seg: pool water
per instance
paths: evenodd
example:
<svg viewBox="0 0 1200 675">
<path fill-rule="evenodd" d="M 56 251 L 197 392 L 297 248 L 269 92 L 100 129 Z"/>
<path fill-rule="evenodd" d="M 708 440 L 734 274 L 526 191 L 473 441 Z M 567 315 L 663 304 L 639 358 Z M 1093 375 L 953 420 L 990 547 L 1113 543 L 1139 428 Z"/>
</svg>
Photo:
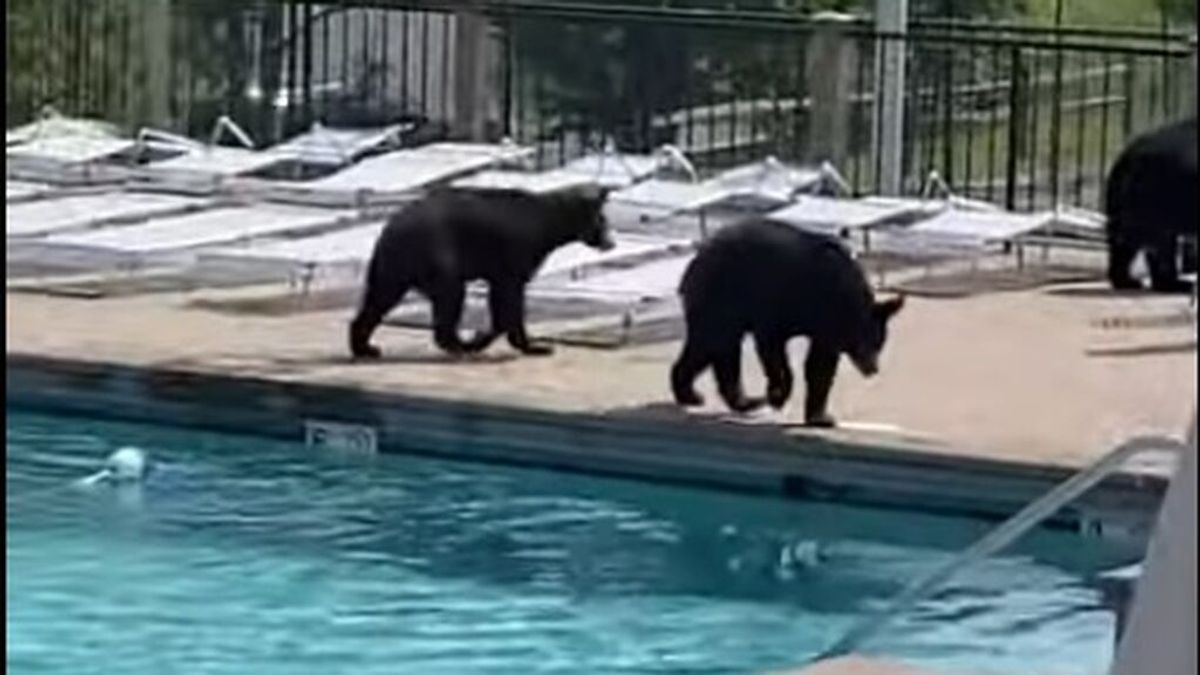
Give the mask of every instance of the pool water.
<svg viewBox="0 0 1200 675">
<path fill-rule="evenodd" d="M 778 500 L 588 477 L 398 456 L 353 459 L 313 454 L 298 443 L 10 412 L 6 432 L 7 665 L 11 673 L 155 673 L 747 673 L 797 666 L 837 638 L 859 616 L 987 530 L 989 524 L 966 519 Z M 968 571 L 892 627 L 865 651 L 924 666 L 980 673 L 1080 675 L 1102 673 L 1110 660 L 1114 623 L 1091 580 L 1097 571 L 1130 560 L 1126 553 L 1070 533 L 1039 532 L 1013 551 Z M 73 487 L 68 484 L 95 471 L 108 453 L 125 444 L 144 448 L 158 464 L 142 487 Z"/>
</svg>

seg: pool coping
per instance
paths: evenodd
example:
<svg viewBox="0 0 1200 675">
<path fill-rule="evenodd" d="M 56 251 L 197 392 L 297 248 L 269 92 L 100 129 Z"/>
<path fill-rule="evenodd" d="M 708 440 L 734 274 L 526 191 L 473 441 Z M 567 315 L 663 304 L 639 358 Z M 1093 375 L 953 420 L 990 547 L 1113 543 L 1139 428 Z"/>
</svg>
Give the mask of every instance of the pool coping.
<svg viewBox="0 0 1200 675">
<path fill-rule="evenodd" d="M 546 411 L 511 405 L 458 400 L 177 367 L 139 366 L 94 360 L 9 352 L 6 359 L 7 407 L 278 438 L 304 443 L 307 420 L 370 426 L 377 436 L 379 451 L 567 471 L 774 496 L 963 515 L 993 520 L 1003 519 L 1075 472 L 1077 468 L 938 453 L 891 439 L 871 444 L 823 433 L 787 434 L 774 427 L 695 419 L 650 419 L 618 414 Z M 1166 476 L 1125 471 L 1112 476 L 1046 524 L 1079 531 L 1091 536 L 1144 538 L 1169 481 Z"/>
</svg>

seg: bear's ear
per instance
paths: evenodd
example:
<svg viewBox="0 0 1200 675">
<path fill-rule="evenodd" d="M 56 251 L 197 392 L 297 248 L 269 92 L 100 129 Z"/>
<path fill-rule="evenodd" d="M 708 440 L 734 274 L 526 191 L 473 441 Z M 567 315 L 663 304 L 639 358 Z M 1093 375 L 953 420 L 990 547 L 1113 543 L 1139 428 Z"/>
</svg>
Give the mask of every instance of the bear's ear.
<svg viewBox="0 0 1200 675">
<path fill-rule="evenodd" d="M 581 189 L 579 194 L 589 202 L 595 205 L 603 205 L 606 200 L 609 193 L 611 192 L 611 188 L 592 184 Z"/>
<path fill-rule="evenodd" d="M 890 319 L 903 308 L 905 301 L 905 294 L 899 294 L 890 299 L 881 302 L 877 302 L 875 306 L 876 315 L 883 320 L 886 321 Z"/>
</svg>

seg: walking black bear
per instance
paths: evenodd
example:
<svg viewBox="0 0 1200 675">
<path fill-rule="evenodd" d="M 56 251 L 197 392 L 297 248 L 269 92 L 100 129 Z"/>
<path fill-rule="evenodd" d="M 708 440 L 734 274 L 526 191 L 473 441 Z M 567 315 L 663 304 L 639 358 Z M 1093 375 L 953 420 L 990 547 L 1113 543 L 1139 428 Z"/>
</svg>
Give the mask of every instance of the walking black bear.
<svg viewBox="0 0 1200 675">
<path fill-rule="evenodd" d="M 551 354 L 551 347 L 531 341 L 525 330 L 525 287 L 548 255 L 557 248 L 578 241 L 603 251 L 614 246 L 602 211 L 604 192 L 583 189 L 538 196 L 513 190 L 470 190 L 438 189 L 393 215 L 380 234 L 370 260 L 360 309 L 348 328 L 351 354 L 360 358 L 379 358 L 380 350 L 369 343 L 372 334 L 388 312 L 398 305 L 409 290 L 414 288 L 432 301 L 435 345 L 453 355 L 482 351 L 502 333 L 522 353 L 534 355 Z M 458 332 L 468 281 L 481 279 L 488 282 L 491 329 L 463 342 Z"/>
<path fill-rule="evenodd" d="M 1108 276 L 1113 289 L 1136 289 L 1142 286 L 1131 274 L 1131 265 L 1139 252 L 1145 252 L 1153 290 L 1161 292 L 1188 292 L 1192 285 L 1180 279 L 1177 261 L 1179 242 L 1182 235 L 1196 236 L 1198 228 L 1197 213 L 1197 150 L 1196 119 L 1192 118 L 1153 131 L 1136 138 L 1123 150 L 1110 172 L 1106 186 L 1105 204 L 1109 253 Z M 1195 248 L 1191 246 L 1185 263 L 1195 269 Z"/>
<path fill-rule="evenodd" d="M 703 245 L 685 273 L 680 286 L 687 327 L 683 350 L 671 371 L 671 385 L 676 403 L 687 407 L 704 403 L 694 388 L 695 378 L 712 365 L 720 394 L 728 407 L 735 412 L 747 412 L 761 407 L 765 400 L 744 395 L 740 375 L 742 342 L 747 333 L 751 333 L 768 382 L 766 402 L 778 410 L 791 396 L 794 381 L 785 346 L 792 337 L 806 336 L 811 340 L 804 368 L 806 385 L 805 420 L 809 426 L 829 427 L 836 424 L 826 409 L 840 354 L 846 354 L 865 377 L 875 375 L 887 335 L 888 322 L 903 306 L 903 296 L 877 303 L 861 269 L 841 243 L 833 238 L 758 218 L 725 228 Z"/>
</svg>

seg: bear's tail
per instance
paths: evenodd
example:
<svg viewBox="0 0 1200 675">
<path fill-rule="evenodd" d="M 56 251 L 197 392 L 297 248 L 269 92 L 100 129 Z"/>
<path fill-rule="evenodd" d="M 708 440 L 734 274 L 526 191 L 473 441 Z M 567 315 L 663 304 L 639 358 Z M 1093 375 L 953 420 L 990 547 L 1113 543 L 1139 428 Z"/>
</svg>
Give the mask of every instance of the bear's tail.
<svg viewBox="0 0 1200 675">
<path fill-rule="evenodd" d="M 1104 201 L 1104 208 L 1106 219 L 1105 228 L 1108 252 L 1107 275 L 1111 286 L 1115 289 L 1138 289 L 1141 285 L 1132 277 L 1131 270 L 1134 261 L 1140 249 L 1138 233 L 1129 228 L 1138 226 L 1127 219 L 1127 207 L 1133 197 L 1130 193 L 1133 187 L 1129 154 L 1120 157 L 1110 172 L 1105 186 Z"/>
<path fill-rule="evenodd" d="M 1106 219 L 1106 229 L 1110 237 L 1119 232 L 1122 222 L 1121 213 L 1124 204 L 1128 203 L 1129 182 L 1128 178 L 1130 161 L 1127 155 L 1121 155 L 1110 171 L 1105 185 L 1104 202 L 1104 208 Z"/>
<path fill-rule="evenodd" d="M 372 292 L 376 292 L 382 282 L 382 274 L 378 251 L 374 251 L 368 262 L 365 273 L 362 280 L 363 282 L 360 294 L 360 304 L 365 304 L 368 298 Z"/>
<path fill-rule="evenodd" d="M 686 267 L 677 288 L 677 293 L 681 298 L 684 309 L 687 310 L 690 306 L 703 292 L 705 274 L 698 270 L 699 266 L 696 263 L 695 257 L 690 264 Z"/>
</svg>

